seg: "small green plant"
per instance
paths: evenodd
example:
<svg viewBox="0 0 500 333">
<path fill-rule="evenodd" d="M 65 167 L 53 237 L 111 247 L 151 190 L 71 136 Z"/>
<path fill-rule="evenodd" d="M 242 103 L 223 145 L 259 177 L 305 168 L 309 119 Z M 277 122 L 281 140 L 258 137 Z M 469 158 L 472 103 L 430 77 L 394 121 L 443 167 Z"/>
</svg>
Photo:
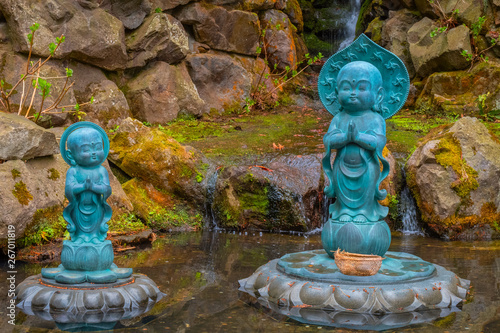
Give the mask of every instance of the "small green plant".
<svg viewBox="0 0 500 333">
<path fill-rule="evenodd" d="M 497 221 L 493 221 L 492 225 L 495 230 L 500 233 L 500 226 Z"/>
<path fill-rule="evenodd" d="M 279 22 L 272 27 L 269 22 L 261 31 L 260 38 L 260 45 L 256 51 L 256 58 L 263 57 L 265 65 L 258 77 L 259 79 L 256 85 L 251 88 L 250 97 L 245 98 L 245 104 L 244 109 L 247 113 L 254 109 L 263 110 L 272 107 L 276 107 L 280 105 L 278 94 L 279 90 L 293 79 L 302 73 L 308 67 L 323 57 L 321 53 L 313 57 L 308 54 L 305 55 L 305 60 L 297 64 L 297 68 L 303 67 L 298 71 L 287 66 L 281 72 L 278 68 L 276 62 L 271 69 L 271 73 L 265 73 L 269 63 L 269 57 L 267 51 L 269 45 L 269 41 L 275 37 L 276 32 L 282 29 L 282 26 Z M 271 79 L 274 85 L 274 87 L 268 91 L 265 80 Z M 271 31 L 269 36 L 266 37 L 267 30 Z"/>
<path fill-rule="evenodd" d="M 163 12 L 162 8 L 158 7 L 155 8 L 155 13 L 162 13 Z"/>
<path fill-rule="evenodd" d="M 462 51 L 461 54 L 467 61 L 471 63 L 469 71 L 473 68 L 474 64 L 478 62 L 489 62 L 489 57 L 485 56 L 485 52 L 486 52 L 496 45 L 498 41 L 498 36 L 490 38 L 490 44 L 486 49 L 480 50 L 478 46 L 478 39 L 486 21 L 486 17 L 482 16 L 477 19 L 477 21 L 472 24 L 470 28 L 471 40 L 472 53 L 465 50 Z"/>
<path fill-rule="evenodd" d="M 434 12 L 439 18 L 437 22 L 439 26 L 431 31 L 430 36 L 435 37 L 440 33 L 446 32 L 448 30 L 456 26 L 458 23 L 457 16 L 458 18 L 459 11 L 456 7 L 459 1 L 456 2 L 454 7 L 451 13 L 451 15 L 446 12 L 441 5 L 440 1 L 436 0 L 427 0 L 431 6 Z"/>
<path fill-rule="evenodd" d="M 115 132 L 119 129 L 119 125 L 115 125 L 112 129 L 109 130 L 110 133 L 114 133 Z"/>
<path fill-rule="evenodd" d="M 392 220 L 396 221 L 399 215 L 398 208 L 399 201 L 396 195 L 387 194 L 387 197 L 389 201 L 389 207 L 388 205 L 389 211 L 389 215 Z"/>
<path fill-rule="evenodd" d="M 66 68 L 65 76 L 52 77 L 49 79 L 65 79 L 65 83 L 63 87 L 59 92 L 51 105 L 47 106 L 45 104 L 46 99 L 51 96 L 52 83 L 47 82 L 49 78 L 40 77 L 40 70 L 55 54 L 65 39 L 64 34 L 56 38 L 56 43 L 50 43 L 48 47 L 50 55 L 43 60 L 32 61 L 33 42 L 35 38 L 36 32 L 40 27 L 39 23 L 34 23 L 30 28 L 30 33 L 26 35 L 29 43 L 29 51 L 25 69 L 19 80 L 12 86 L 8 85 L 4 80 L 0 80 L 0 103 L 7 112 L 13 112 L 11 100 L 12 95 L 18 92 L 17 89 L 21 85 L 21 93 L 18 114 L 23 115 L 27 118 L 32 119 L 36 122 L 44 115 L 53 113 L 70 112 L 75 113 L 79 119 L 83 113 L 78 109 L 84 105 L 94 103 L 93 96 L 89 102 L 80 104 L 61 106 L 62 100 L 74 83 L 69 81 L 73 74 L 73 70 Z M 33 107 L 37 91 L 41 98 L 40 106 L 38 110 L 34 110 Z"/>
</svg>

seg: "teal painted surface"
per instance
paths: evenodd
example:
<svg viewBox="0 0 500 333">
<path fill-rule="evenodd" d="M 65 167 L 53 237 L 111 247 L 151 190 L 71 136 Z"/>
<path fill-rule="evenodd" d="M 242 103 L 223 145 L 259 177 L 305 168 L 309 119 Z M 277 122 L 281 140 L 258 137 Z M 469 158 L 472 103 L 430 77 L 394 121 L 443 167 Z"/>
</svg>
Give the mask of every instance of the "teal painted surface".
<svg viewBox="0 0 500 333">
<path fill-rule="evenodd" d="M 380 190 L 380 183 L 389 175 L 389 164 L 382 155 L 386 142 L 386 130 L 385 119 L 396 113 L 405 102 L 409 89 L 409 80 L 407 71 L 400 59 L 393 54 L 374 43 L 363 34 L 353 44 L 329 58 L 320 72 L 318 88 L 321 99 L 325 106 L 334 116 L 327 133 L 323 139 L 326 152 L 321 164 L 329 182 L 325 190 L 326 197 L 336 198 L 329 211 L 329 220 L 323 230 L 323 245 L 328 254 L 333 257 L 332 251 L 339 249 L 355 253 L 384 255 L 390 244 L 390 231 L 383 219 L 388 215 L 388 208 L 379 204 L 387 195 L 386 190 Z M 337 150 L 335 161 L 331 162 L 331 150 Z"/>
<path fill-rule="evenodd" d="M 71 166 L 66 175 L 65 194 L 69 202 L 63 213 L 71 239 L 64 241 L 61 256 L 61 264 L 58 268 L 42 269 L 42 277 L 53 279 L 61 283 L 82 283 L 86 282 L 101 283 L 109 283 L 114 282 L 118 279 L 127 277 L 132 274 L 132 269 L 121 269 L 113 265 L 114 256 L 111 242 L 106 240 L 108 228 L 107 222 L 111 219 L 112 211 L 106 200 L 112 194 L 107 170 L 101 165 L 105 160 L 109 152 L 109 140 L 104 130 L 97 125 L 90 122 L 79 122 L 69 127 L 62 135 L 60 146 L 61 154 L 65 161 Z"/>
<path fill-rule="evenodd" d="M 360 223 L 335 221 L 330 219 L 324 224 L 322 234 L 322 241 L 323 247 L 330 257 L 334 259 L 334 252 L 339 248 L 350 253 L 371 254 L 383 256 L 389 248 L 391 241 L 391 235 L 389 227 L 385 221 L 370 222 Z"/>
</svg>

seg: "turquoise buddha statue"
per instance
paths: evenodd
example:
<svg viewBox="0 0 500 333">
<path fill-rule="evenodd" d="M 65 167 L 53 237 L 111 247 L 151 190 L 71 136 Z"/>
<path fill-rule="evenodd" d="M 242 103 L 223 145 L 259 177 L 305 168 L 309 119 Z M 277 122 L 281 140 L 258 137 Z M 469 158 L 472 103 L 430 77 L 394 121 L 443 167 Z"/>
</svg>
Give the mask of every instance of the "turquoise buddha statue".
<svg viewBox="0 0 500 333">
<path fill-rule="evenodd" d="M 107 223 L 112 215 L 112 210 L 106 201 L 112 192 L 107 171 L 101 164 L 105 161 L 109 150 L 109 140 L 103 129 L 91 122 L 79 122 L 69 127 L 63 134 L 60 145 L 63 158 L 71 166 L 66 175 L 65 194 L 69 202 L 68 206 L 64 209 L 63 214 L 71 240 L 64 240 L 61 255 L 61 265 L 57 268 L 42 269 L 42 276 L 60 283 L 76 284 L 85 282 L 98 283 L 111 283 L 123 278 L 131 277 L 132 269 L 126 268 L 118 268 L 113 262 L 114 257 L 112 245 L 110 240 L 106 240 L 108 228 Z"/>
<path fill-rule="evenodd" d="M 389 164 L 383 156 L 383 150 L 386 144 L 386 130 L 385 119 L 396 113 L 403 105 L 409 90 L 409 78 L 404 64 L 393 54 L 377 45 L 362 34 L 353 44 L 328 59 L 320 74 L 318 88 L 323 104 L 334 116 L 327 133 L 324 137 L 325 155 L 322 161 L 323 168 L 329 182 L 325 190 L 326 196 L 335 200 L 329 207 L 329 219 L 323 227 L 322 236 L 323 247 L 331 257 L 338 248 L 352 253 L 384 255 L 388 249 L 391 241 L 390 229 L 384 219 L 388 213 L 388 208 L 381 205 L 379 201 L 385 199 L 387 192 L 379 188 L 381 183 L 389 173 Z M 335 158 L 332 164 L 332 153 L 335 149 Z"/>
</svg>

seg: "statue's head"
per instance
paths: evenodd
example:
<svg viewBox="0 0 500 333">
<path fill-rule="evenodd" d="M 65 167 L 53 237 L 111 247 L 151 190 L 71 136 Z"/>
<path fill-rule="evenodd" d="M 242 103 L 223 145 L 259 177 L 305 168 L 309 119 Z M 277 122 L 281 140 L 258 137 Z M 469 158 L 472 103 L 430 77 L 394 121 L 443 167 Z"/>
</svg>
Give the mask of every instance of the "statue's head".
<svg viewBox="0 0 500 333">
<path fill-rule="evenodd" d="M 95 128 L 83 127 L 75 130 L 68 135 L 67 142 L 67 149 L 66 153 L 68 158 L 71 162 L 71 165 L 77 165 L 85 167 L 93 167 L 101 165 L 105 159 L 105 154 L 103 144 L 103 139 L 100 133 Z"/>
<path fill-rule="evenodd" d="M 384 97 L 384 91 L 382 85 L 382 77 L 380 71 L 373 65 L 364 61 L 355 61 L 347 64 L 340 70 L 337 79 L 337 94 L 339 103 L 346 112 L 352 112 L 372 110 L 380 113 L 381 104 Z"/>
</svg>

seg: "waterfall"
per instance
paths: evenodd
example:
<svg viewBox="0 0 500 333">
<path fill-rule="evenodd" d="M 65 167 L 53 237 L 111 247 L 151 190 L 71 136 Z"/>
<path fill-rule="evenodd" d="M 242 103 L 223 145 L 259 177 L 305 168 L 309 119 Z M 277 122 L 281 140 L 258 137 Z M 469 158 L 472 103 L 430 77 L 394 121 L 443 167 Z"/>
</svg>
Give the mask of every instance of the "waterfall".
<svg viewBox="0 0 500 333">
<path fill-rule="evenodd" d="M 208 176 L 207 187 L 205 206 L 205 216 L 204 220 L 206 221 L 205 226 L 211 229 L 216 230 L 220 229 L 217 224 L 216 218 L 212 208 L 213 200 L 214 198 L 216 185 L 218 177 L 218 170 L 214 170 L 213 173 Z"/>
<path fill-rule="evenodd" d="M 398 212 L 402 222 L 402 227 L 401 231 L 405 234 L 411 234 L 424 235 L 418 222 L 419 222 L 417 213 L 417 209 L 415 200 L 412 195 L 405 181 L 404 182 L 403 189 L 400 194 L 399 202 L 398 207 Z M 406 176 L 404 168 L 402 168 L 403 180 L 405 180 Z"/>
<path fill-rule="evenodd" d="M 361 0 L 350 0 L 350 7 L 349 5 L 350 10 L 349 10 L 343 36 L 344 38 L 338 49 L 339 51 L 343 49 L 349 45 L 354 41 L 355 37 L 356 25 L 358 20 L 360 9 L 361 3 L 360 5 Z"/>
</svg>

